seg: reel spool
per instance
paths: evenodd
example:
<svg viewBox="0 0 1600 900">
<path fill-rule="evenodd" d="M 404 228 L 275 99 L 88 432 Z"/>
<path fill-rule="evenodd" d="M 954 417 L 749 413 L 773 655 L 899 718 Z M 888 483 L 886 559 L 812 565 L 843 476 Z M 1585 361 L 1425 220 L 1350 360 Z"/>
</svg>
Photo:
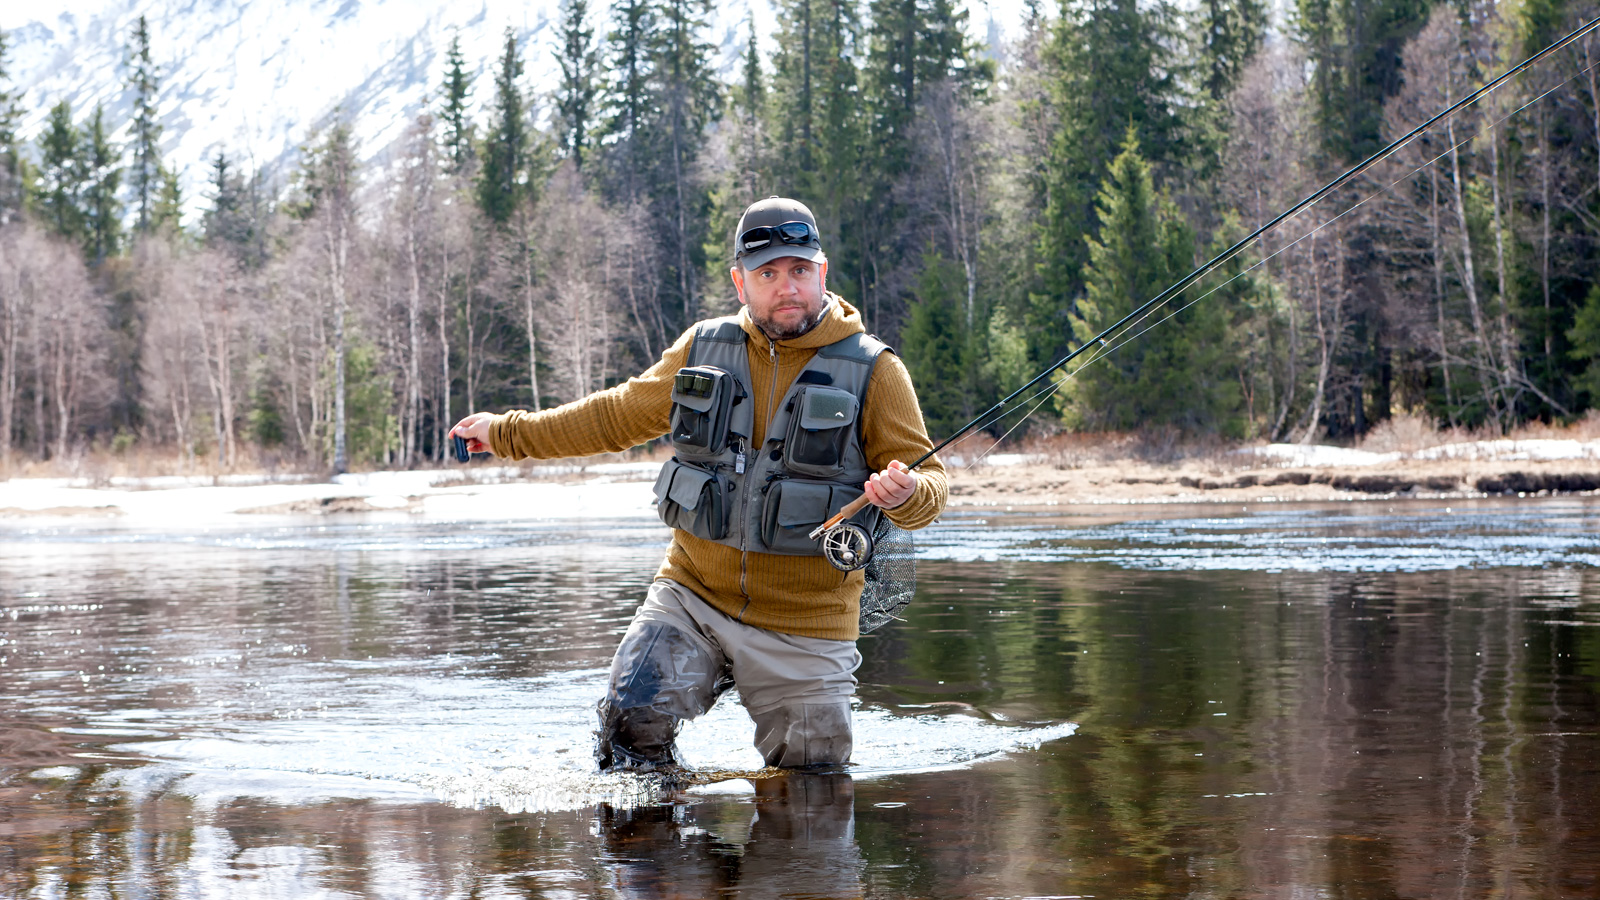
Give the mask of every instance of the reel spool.
<svg viewBox="0 0 1600 900">
<path fill-rule="evenodd" d="M 821 537 L 823 555 L 832 566 L 841 571 L 848 572 L 864 568 L 872 558 L 873 548 L 872 537 L 866 529 L 858 525 L 845 522 L 828 529 Z"/>
</svg>

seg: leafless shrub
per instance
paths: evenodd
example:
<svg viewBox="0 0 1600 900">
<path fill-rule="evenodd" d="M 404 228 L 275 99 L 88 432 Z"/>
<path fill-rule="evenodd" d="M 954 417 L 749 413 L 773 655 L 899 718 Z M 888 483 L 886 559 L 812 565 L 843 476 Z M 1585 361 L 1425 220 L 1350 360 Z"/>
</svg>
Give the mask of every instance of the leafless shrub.
<svg viewBox="0 0 1600 900">
<path fill-rule="evenodd" d="M 1441 444 L 1441 435 L 1436 421 L 1426 414 L 1406 412 L 1395 415 L 1378 424 L 1367 433 L 1358 448 L 1372 452 L 1393 452 L 1410 453 Z"/>
</svg>

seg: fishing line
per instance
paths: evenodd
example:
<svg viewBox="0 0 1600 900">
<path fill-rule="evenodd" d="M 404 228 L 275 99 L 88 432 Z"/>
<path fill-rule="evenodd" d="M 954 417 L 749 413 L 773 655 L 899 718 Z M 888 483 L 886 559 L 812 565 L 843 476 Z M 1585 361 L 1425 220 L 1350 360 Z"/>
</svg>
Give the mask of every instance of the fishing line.
<svg viewBox="0 0 1600 900">
<path fill-rule="evenodd" d="M 1077 374 L 1123 346 L 1176 317 L 1185 310 L 1260 267 L 1380 196 L 1389 193 L 1450 153 L 1495 130 L 1508 121 L 1584 74 L 1600 65 L 1599 60 L 1581 69 L 1476 131 L 1450 144 L 1433 157 L 1425 160 L 1390 183 L 1368 194 L 1348 208 L 1256 261 L 1158 320 L 1135 332 L 1134 328 L 1178 297 L 1170 297 L 1147 312 L 1123 331 L 1096 348 L 1093 356 L 1033 397 L 1045 396 L 1026 410 L 1023 416 L 969 464 L 963 467 L 969 470 L 977 465 L 1036 411 L 1046 399 Z M 1005 410 L 986 423 L 985 428 L 1000 421 L 1013 410 Z M 1212 271 L 1236 257 L 1237 252 L 1213 266 Z M 979 430 L 966 436 L 978 435 Z"/>
<path fill-rule="evenodd" d="M 1123 340 L 1133 328 L 1160 307 L 1282 223 L 1299 214 L 1404 147 L 1439 122 L 1485 96 L 1541 60 L 1600 28 L 1598 16 L 1471 92 L 1341 174 L 1229 247 L 1079 346 L 905 467 L 907 471 L 917 468 L 941 450 L 983 425 L 1000 420 L 1007 406 L 1079 356 L 1092 349 L 1108 352 L 1108 336 Z M 848 571 L 864 567 L 871 556 L 870 540 L 860 526 L 844 525 L 846 519 L 861 511 L 870 501 L 865 493 L 813 530 L 809 536 L 815 540 L 842 527 L 858 532 L 866 551 L 852 554 L 847 564 L 827 553 L 826 541 L 823 554 L 837 567 Z M 1340 218 L 1336 216 L 1317 230 Z M 1105 354 L 1097 352 L 1091 362 Z"/>
</svg>

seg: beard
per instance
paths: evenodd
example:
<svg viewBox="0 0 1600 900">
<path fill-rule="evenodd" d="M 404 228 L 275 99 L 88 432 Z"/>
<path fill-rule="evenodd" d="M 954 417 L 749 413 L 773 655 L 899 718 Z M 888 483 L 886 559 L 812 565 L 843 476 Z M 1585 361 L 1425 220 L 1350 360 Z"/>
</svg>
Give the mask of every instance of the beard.
<svg viewBox="0 0 1600 900">
<path fill-rule="evenodd" d="M 815 314 L 792 324 L 785 325 L 775 322 L 771 317 L 764 315 L 760 316 L 752 315 L 751 319 L 765 335 L 774 341 L 792 340 L 801 337 L 817 326 L 825 315 L 831 301 L 825 299 Z"/>
</svg>

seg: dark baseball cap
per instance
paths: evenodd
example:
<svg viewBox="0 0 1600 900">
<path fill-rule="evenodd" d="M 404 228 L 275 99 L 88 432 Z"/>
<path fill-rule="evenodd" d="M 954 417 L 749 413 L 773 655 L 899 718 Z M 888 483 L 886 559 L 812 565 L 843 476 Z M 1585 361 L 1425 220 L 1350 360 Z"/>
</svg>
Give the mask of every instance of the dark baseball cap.
<svg viewBox="0 0 1600 900">
<path fill-rule="evenodd" d="M 753 270 L 777 258 L 794 257 L 815 261 L 824 259 L 815 217 L 804 204 L 792 199 L 773 196 L 750 205 L 744 212 L 735 231 L 735 259 L 745 270 Z"/>
</svg>

